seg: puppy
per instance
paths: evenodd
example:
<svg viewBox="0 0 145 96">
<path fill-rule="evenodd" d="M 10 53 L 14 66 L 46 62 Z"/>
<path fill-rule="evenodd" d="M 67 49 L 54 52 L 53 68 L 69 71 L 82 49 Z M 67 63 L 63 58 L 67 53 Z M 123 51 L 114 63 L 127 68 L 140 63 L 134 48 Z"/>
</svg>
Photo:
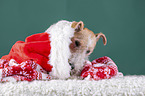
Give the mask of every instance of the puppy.
<svg viewBox="0 0 145 96">
<path fill-rule="evenodd" d="M 84 65 L 85 59 L 87 59 L 87 58 L 93 51 L 95 47 L 97 42 L 100 38 L 100 36 L 103 40 L 104 45 L 106 45 L 107 41 L 107 40 L 104 34 L 103 33 L 99 33 L 95 34 L 90 30 L 88 28 L 84 28 L 84 23 L 82 21 L 78 22 L 75 22 L 75 20 L 72 24 L 72 28 L 76 29 L 75 30 L 74 37 L 71 38 L 72 43 L 70 45 L 70 49 L 72 54 L 70 60 L 69 58 L 69 62 L 72 68 L 71 74 L 80 75 L 80 73 Z"/>
</svg>

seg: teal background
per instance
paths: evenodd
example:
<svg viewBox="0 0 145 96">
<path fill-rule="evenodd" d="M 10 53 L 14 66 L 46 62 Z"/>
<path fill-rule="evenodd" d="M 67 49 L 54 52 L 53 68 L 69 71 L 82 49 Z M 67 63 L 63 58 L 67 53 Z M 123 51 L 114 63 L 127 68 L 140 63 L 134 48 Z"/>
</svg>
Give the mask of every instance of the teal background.
<svg viewBox="0 0 145 96">
<path fill-rule="evenodd" d="M 145 0 L 0 0 L 0 57 L 4 55 L 8 54 L 12 46 L 15 42 L 19 40 L 24 40 L 28 36 L 35 33 L 44 32 L 49 26 L 58 21 L 63 19 L 71 21 L 78 21 L 82 20 L 87 28 L 91 30 L 96 33 L 102 32 L 107 36 L 108 42 L 106 46 L 103 45 L 102 40 L 99 40 L 95 49 L 93 53 L 91 54 L 90 59 L 91 60 L 104 56 L 108 56 L 112 58 L 117 65 L 120 71 L 127 75 L 145 75 Z"/>
</svg>

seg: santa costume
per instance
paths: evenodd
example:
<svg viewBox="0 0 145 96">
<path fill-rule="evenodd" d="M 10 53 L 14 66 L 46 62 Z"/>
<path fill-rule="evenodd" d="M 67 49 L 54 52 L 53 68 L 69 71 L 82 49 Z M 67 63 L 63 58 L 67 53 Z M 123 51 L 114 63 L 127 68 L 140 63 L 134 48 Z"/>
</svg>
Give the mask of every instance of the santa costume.
<svg viewBox="0 0 145 96">
<path fill-rule="evenodd" d="M 71 27 L 72 22 L 62 20 L 51 26 L 43 33 L 40 33 L 32 35 L 26 38 L 25 41 L 17 41 L 12 47 L 8 55 L 3 56 L 1 59 L 7 60 L 10 61 L 11 59 L 15 60 L 19 64 L 28 60 L 32 60 L 36 63 L 40 65 L 45 71 L 49 72 L 50 75 L 55 78 L 64 79 L 69 77 L 70 75 L 71 68 L 68 62 L 68 58 L 69 59 L 71 54 L 70 51 L 69 46 L 71 42 L 71 38 L 73 37 L 75 29 Z"/>
</svg>

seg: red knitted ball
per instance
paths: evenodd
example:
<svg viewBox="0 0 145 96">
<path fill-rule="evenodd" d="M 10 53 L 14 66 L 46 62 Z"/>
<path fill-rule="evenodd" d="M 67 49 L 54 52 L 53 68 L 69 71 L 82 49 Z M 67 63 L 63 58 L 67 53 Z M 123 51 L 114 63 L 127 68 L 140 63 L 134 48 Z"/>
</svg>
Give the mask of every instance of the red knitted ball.
<svg viewBox="0 0 145 96">
<path fill-rule="evenodd" d="M 92 61 L 91 64 L 86 64 L 83 69 L 81 73 L 81 77 L 83 78 L 87 78 L 91 80 L 97 80 L 104 79 L 108 79 L 114 76 L 118 73 L 118 69 L 116 65 L 111 58 L 110 58 L 106 56 L 99 58 Z"/>
</svg>

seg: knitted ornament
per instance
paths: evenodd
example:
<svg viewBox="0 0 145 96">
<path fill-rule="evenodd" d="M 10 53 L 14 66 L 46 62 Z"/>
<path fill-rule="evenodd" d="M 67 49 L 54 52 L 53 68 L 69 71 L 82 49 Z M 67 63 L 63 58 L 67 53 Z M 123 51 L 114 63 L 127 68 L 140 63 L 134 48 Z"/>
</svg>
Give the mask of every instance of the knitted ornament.
<svg viewBox="0 0 145 96">
<path fill-rule="evenodd" d="M 85 66 L 84 67 L 84 68 L 81 73 L 81 77 L 86 79 L 93 80 L 108 79 L 118 75 L 119 76 L 123 76 L 123 74 L 119 72 L 118 73 L 118 69 L 116 65 L 113 61 L 113 60 L 106 56 L 93 60 L 92 62 L 87 61 Z"/>
<path fill-rule="evenodd" d="M 70 51 L 69 46 L 71 42 L 71 38 L 73 37 L 75 30 L 75 29 L 71 27 L 72 23 L 64 20 L 62 20 L 51 26 L 43 33 L 40 33 L 32 35 L 26 38 L 25 41 L 17 41 L 12 47 L 8 55 L 3 56 L 1 59 L 8 60 L 9 62 L 12 58 L 13 59 L 19 64 L 20 64 L 29 60 L 33 60 L 33 61 L 41 66 L 45 71 L 49 72 L 49 74 L 55 78 L 64 79 L 69 77 L 70 75 L 71 68 L 68 62 L 68 60 L 70 57 Z"/>
</svg>

